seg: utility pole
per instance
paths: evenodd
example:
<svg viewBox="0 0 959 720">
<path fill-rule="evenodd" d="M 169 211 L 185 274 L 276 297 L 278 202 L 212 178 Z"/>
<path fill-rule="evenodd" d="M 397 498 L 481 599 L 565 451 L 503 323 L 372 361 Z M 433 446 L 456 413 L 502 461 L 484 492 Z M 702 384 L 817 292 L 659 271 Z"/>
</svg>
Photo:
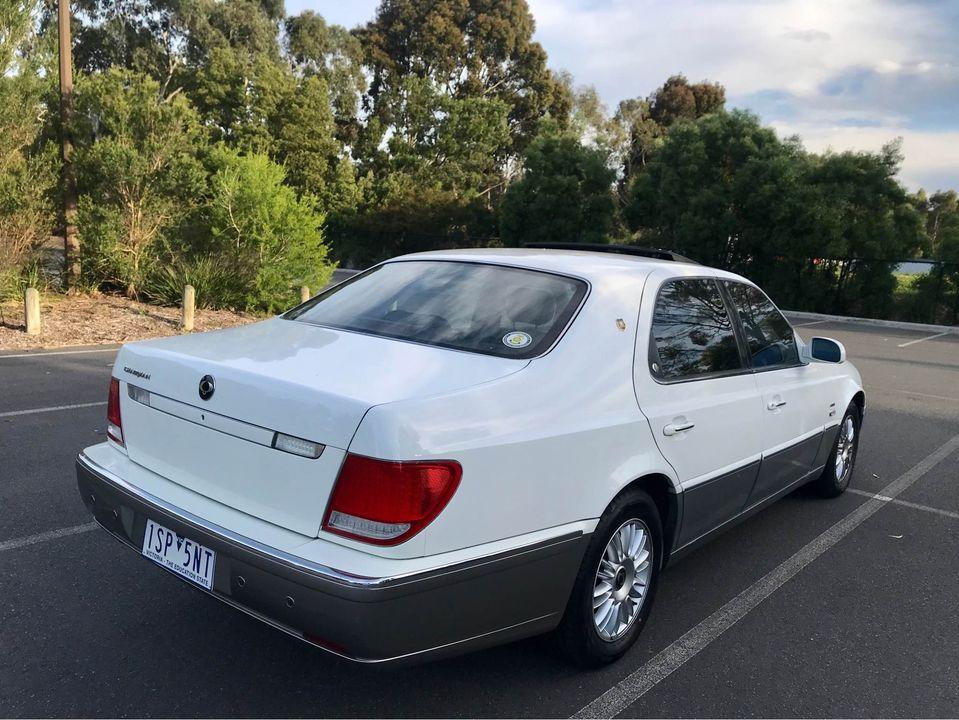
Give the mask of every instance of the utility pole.
<svg viewBox="0 0 959 720">
<path fill-rule="evenodd" d="M 72 126 L 72 98 L 73 94 L 72 51 L 69 0 L 58 0 L 59 75 L 60 91 L 61 150 L 62 162 L 61 189 L 62 193 L 64 245 L 64 287 L 71 292 L 75 292 L 79 284 L 80 274 L 80 245 L 76 230 L 77 198 L 76 175 L 72 160 L 73 146 L 71 134 Z"/>
</svg>

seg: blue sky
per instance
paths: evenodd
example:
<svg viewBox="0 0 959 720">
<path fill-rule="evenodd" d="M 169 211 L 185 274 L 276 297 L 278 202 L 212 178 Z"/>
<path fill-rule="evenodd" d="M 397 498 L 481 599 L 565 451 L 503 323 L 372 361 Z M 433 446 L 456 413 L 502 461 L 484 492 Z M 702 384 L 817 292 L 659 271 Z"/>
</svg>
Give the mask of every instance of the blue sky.
<svg viewBox="0 0 959 720">
<path fill-rule="evenodd" d="M 611 109 L 622 99 L 648 94 L 670 74 L 682 72 L 692 80 L 707 79 L 720 82 L 727 88 L 728 105 L 752 109 L 784 135 L 798 134 L 811 150 L 877 149 L 890 140 L 902 136 L 906 160 L 900 177 L 911 189 L 959 188 L 959 0 L 528 0 L 537 24 L 536 38 L 546 48 L 552 68 L 570 70 L 579 84 L 593 84 Z M 352 27 L 373 17 L 378 0 L 287 0 L 290 14 L 310 7 L 332 22 Z"/>
</svg>

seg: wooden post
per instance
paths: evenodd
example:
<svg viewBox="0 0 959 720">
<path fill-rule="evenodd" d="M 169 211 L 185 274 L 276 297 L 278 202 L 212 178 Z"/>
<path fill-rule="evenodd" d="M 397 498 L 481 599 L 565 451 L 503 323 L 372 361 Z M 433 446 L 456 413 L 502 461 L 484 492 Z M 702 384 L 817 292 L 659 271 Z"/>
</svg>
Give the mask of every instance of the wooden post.
<svg viewBox="0 0 959 720">
<path fill-rule="evenodd" d="M 310 295 L 310 289 L 306 286 L 302 286 L 300 289 L 300 298 L 301 304 L 309 300 L 311 296 Z"/>
<path fill-rule="evenodd" d="M 25 326 L 27 334 L 32 335 L 39 335 L 41 331 L 41 323 L 39 293 L 35 288 L 27 288 L 24 293 Z"/>
<path fill-rule="evenodd" d="M 191 285 L 186 285 L 183 290 L 182 313 L 182 329 L 187 332 L 192 332 L 194 328 L 195 300 L 195 288 Z"/>
<path fill-rule="evenodd" d="M 70 28 L 70 0 L 58 0 L 58 19 L 61 155 L 62 160 L 61 179 L 62 217 L 64 224 L 64 285 L 67 290 L 76 293 L 80 274 L 80 243 L 76 228 L 77 200 L 76 172 L 73 163 L 72 120 L 73 77 L 72 72 L 72 48 Z"/>
</svg>

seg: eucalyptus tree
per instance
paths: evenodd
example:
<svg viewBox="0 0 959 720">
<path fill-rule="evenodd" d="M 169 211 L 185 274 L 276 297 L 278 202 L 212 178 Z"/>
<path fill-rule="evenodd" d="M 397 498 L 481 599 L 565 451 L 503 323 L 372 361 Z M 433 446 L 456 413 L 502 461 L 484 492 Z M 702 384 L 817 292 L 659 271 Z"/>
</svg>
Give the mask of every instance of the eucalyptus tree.
<svg viewBox="0 0 959 720">
<path fill-rule="evenodd" d="M 518 245 L 527 242 L 606 242 L 614 222 L 614 206 L 611 190 L 614 174 L 607 164 L 607 155 L 602 149 L 585 146 L 574 134 L 543 132 L 527 148 L 523 178 L 512 184 L 504 197 L 501 215 L 501 231 L 505 242 Z"/>
<path fill-rule="evenodd" d="M 358 135 L 360 123 L 358 116 L 360 98 L 366 87 L 366 77 L 363 71 L 363 49 L 358 38 L 341 26 L 327 23 L 320 14 L 308 10 L 285 19 L 285 48 L 287 57 L 297 75 L 305 77 L 317 77 L 325 82 L 336 125 L 337 136 L 344 144 L 353 145 Z"/>
</svg>

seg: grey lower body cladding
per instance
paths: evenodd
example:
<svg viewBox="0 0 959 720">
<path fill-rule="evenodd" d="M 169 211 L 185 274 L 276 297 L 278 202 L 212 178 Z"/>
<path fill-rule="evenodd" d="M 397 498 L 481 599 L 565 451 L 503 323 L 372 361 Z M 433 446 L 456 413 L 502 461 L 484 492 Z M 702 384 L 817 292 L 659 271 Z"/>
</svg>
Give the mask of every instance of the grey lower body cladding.
<svg viewBox="0 0 959 720">
<path fill-rule="evenodd" d="M 589 537 L 581 534 L 568 535 L 517 550 L 411 576 L 392 578 L 353 578 L 343 572 L 326 568 L 307 568 L 252 541 L 246 543 L 230 532 L 221 532 L 108 474 L 82 455 L 77 460 L 78 492 L 100 525 L 121 542 L 139 553 L 148 518 L 217 552 L 212 591 L 201 590 L 277 628 L 345 658 L 364 663 L 412 663 L 457 654 L 545 632 L 559 624 Z"/>
</svg>

